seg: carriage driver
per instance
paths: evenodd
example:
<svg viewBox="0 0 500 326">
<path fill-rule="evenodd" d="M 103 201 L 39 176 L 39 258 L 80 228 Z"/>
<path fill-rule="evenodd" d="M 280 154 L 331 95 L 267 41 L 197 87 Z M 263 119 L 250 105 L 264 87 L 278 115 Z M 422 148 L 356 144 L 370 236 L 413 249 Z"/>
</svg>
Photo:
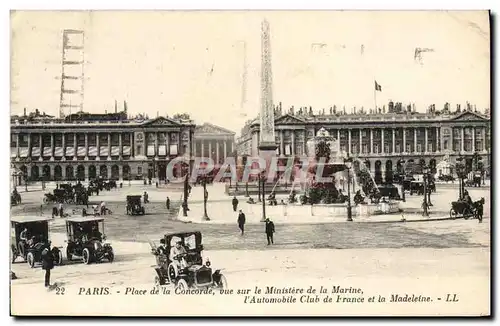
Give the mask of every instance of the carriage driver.
<svg viewBox="0 0 500 326">
<path fill-rule="evenodd" d="M 183 241 L 177 241 L 174 247 L 172 247 L 170 254 L 170 260 L 177 265 L 178 268 L 183 268 L 187 267 L 187 263 L 185 259 L 185 257 L 178 257 L 181 259 L 174 259 L 178 256 L 187 254 L 187 252 L 183 245 Z"/>
<path fill-rule="evenodd" d="M 463 201 L 465 201 L 467 203 L 468 209 L 470 212 L 473 212 L 473 205 L 472 200 L 467 190 L 465 190 L 464 193 Z"/>
</svg>

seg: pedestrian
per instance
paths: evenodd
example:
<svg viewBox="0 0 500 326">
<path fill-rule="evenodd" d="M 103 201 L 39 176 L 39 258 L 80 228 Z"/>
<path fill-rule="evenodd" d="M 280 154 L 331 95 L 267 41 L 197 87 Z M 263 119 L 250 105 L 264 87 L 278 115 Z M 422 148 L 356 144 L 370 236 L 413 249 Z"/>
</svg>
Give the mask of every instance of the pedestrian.
<svg viewBox="0 0 500 326">
<path fill-rule="evenodd" d="M 45 271 L 45 287 L 50 287 L 50 279 L 51 269 L 53 269 L 54 265 L 54 258 L 52 252 L 47 248 L 45 248 L 42 252 L 41 256 L 42 260 L 42 267 Z M 50 246 L 50 241 L 49 244 Z"/>
<path fill-rule="evenodd" d="M 241 231 L 241 235 L 244 235 L 244 227 L 246 220 L 245 214 L 244 214 L 241 209 L 239 212 L 238 219 L 238 224 L 239 228 Z"/>
<path fill-rule="evenodd" d="M 55 204 L 54 203 L 52 210 L 52 218 L 53 218 L 58 215 L 58 208 L 57 206 L 59 205 Z"/>
<path fill-rule="evenodd" d="M 147 192 L 145 191 L 143 195 L 143 200 L 145 204 L 148 203 L 149 203 L 149 197 Z"/>
<path fill-rule="evenodd" d="M 232 200 L 233 211 L 236 212 L 237 210 L 238 204 L 239 202 L 237 198 L 236 197 L 235 195 Z"/>
<path fill-rule="evenodd" d="M 170 210 L 170 201 L 169 197 L 167 197 L 166 202 L 166 206 L 167 210 Z"/>
<path fill-rule="evenodd" d="M 273 234 L 275 233 L 275 229 L 274 224 L 269 218 L 266 218 L 265 225 L 265 230 L 267 238 L 268 245 L 273 244 L 274 244 L 273 239 Z"/>
<path fill-rule="evenodd" d="M 61 201 L 59 204 L 58 211 L 59 209 L 59 214 L 61 218 L 63 217 L 64 213 L 63 203 Z"/>
</svg>

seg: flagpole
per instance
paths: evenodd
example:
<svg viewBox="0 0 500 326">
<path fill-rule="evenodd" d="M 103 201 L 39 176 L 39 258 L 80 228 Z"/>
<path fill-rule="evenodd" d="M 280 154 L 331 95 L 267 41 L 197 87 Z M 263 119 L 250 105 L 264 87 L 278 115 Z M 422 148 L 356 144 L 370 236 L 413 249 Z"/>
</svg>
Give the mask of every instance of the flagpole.
<svg viewBox="0 0 500 326">
<path fill-rule="evenodd" d="M 374 103 L 375 105 L 374 109 L 376 113 L 377 111 L 377 106 L 376 93 L 377 91 L 376 82 L 375 80 L 374 95 Z"/>
</svg>

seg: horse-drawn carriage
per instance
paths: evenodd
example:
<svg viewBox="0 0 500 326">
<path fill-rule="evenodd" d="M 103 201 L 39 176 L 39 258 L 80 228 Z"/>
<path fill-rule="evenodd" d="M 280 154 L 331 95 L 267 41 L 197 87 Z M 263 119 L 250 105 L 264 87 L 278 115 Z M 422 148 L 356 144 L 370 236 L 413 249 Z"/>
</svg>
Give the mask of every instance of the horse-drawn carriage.
<svg viewBox="0 0 500 326">
<path fill-rule="evenodd" d="M 65 203 L 70 204 L 74 203 L 74 196 L 72 191 L 71 190 L 58 188 L 59 189 L 54 189 L 53 193 L 46 193 L 44 199 L 43 198 L 44 203 L 48 204 L 51 203 Z"/>
<path fill-rule="evenodd" d="M 459 218 L 469 219 L 470 217 L 477 218 L 482 222 L 482 213 L 484 202 L 484 198 L 479 199 L 481 200 L 476 201 L 471 204 L 464 200 L 460 200 L 452 202 L 452 207 L 450 210 L 450 218 L 454 219 Z"/>
</svg>

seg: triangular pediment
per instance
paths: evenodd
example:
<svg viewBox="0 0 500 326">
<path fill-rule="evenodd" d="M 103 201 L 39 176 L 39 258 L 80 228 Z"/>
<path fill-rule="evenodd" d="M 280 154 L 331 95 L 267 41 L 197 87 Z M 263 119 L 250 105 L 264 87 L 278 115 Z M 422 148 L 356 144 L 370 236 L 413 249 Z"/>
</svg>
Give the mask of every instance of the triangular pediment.
<svg viewBox="0 0 500 326">
<path fill-rule="evenodd" d="M 159 117 L 157 118 L 152 120 L 146 121 L 142 124 L 145 126 L 177 126 L 181 125 L 177 122 L 173 120 L 163 117 Z"/>
<path fill-rule="evenodd" d="M 484 120 L 484 121 L 488 120 L 486 117 L 480 114 L 470 111 L 466 111 L 452 118 L 451 119 L 451 120 L 456 121 L 473 121 Z"/>
<path fill-rule="evenodd" d="M 285 114 L 287 115 L 284 115 L 275 119 L 275 125 L 292 124 L 302 124 L 306 122 L 301 119 L 296 117 L 289 114 Z"/>
<path fill-rule="evenodd" d="M 214 125 L 210 123 L 205 123 L 202 125 L 196 126 L 195 130 L 195 134 L 209 134 L 228 135 L 235 135 L 235 132 L 232 131 L 219 126 Z"/>
</svg>

